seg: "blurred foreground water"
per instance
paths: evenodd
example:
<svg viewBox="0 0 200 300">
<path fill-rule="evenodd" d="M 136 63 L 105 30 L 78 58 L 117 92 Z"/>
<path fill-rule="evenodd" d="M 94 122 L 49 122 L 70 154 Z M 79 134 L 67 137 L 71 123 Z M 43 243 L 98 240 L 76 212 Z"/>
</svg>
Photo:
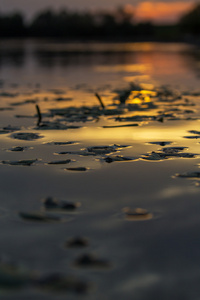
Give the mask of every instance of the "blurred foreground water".
<svg viewBox="0 0 200 300">
<path fill-rule="evenodd" d="M 45 41 L 10 41 L 0 41 L 0 134 L 0 170 L 1 174 L 0 193 L 0 294 L 3 299 L 75 299 L 79 298 L 90 299 L 170 299 L 199 299 L 200 227 L 199 178 L 200 148 L 199 144 L 200 134 L 199 126 L 200 98 L 199 78 L 200 58 L 198 48 L 183 44 L 165 44 L 147 43 L 125 44 L 70 44 Z"/>
</svg>

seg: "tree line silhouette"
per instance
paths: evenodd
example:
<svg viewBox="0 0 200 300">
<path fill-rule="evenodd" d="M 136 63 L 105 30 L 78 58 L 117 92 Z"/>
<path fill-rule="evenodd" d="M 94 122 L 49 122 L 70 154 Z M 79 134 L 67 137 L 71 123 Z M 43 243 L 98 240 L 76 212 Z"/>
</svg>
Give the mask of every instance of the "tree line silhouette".
<svg viewBox="0 0 200 300">
<path fill-rule="evenodd" d="M 135 40 L 139 39 L 158 40 L 178 40 L 187 34 L 195 36 L 200 35 L 200 4 L 197 4 L 193 9 L 180 18 L 176 25 L 155 25 L 150 22 L 145 22 L 139 23 L 135 22 L 134 15 L 128 12 L 123 7 L 116 9 L 115 13 L 105 12 L 98 12 L 94 13 L 84 12 L 71 12 L 67 10 L 64 10 L 57 12 L 50 10 L 43 11 L 34 17 L 29 23 L 25 22 L 24 16 L 20 13 L 7 14 L 7 15 L 0 13 L 0 37 L 46 37 L 72 39 L 91 39 L 118 40 L 122 39 Z"/>
</svg>

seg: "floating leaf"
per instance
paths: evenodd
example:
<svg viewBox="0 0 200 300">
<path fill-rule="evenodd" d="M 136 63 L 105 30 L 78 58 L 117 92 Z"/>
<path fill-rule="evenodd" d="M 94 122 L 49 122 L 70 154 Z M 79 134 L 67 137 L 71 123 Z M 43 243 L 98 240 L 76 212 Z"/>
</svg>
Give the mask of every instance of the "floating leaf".
<svg viewBox="0 0 200 300">
<path fill-rule="evenodd" d="M 19 212 L 19 216 L 23 219 L 28 221 L 32 221 L 47 222 L 60 222 L 63 220 L 59 217 L 54 215 L 46 215 L 45 213 L 39 212 Z"/>
<path fill-rule="evenodd" d="M 67 164 L 75 160 L 68 159 L 66 160 L 60 160 L 48 162 L 47 164 L 51 165 L 55 165 L 53 164 L 57 165 L 60 164 L 58 165 L 63 164 Z"/>
<path fill-rule="evenodd" d="M 47 198 L 43 200 L 43 204 L 45 209 L 54 210 L 64 210 L 68 211 L 70 210 L 74 210 L 81 206 L 81 203 L 79 202 L 75 202 L 77 203 L 70 202 L 63 200 L 59 200 L 51 197 L 47 197 Z"/>
<path fill-rule="evenodd" d="M 24 132 L 20 132 L 18 133 L 13 133 L 11 136 L 12 138 L 21 140 L 25 140 L 29 141 L 38 139 L 44 137 L 36 133 L 28 133 Z"/>
<path fill-rule="evenodd" d="M 36 162 L 37 160 L 38 159 L 35 159 L 31 160 L 27 160 L 11 161 L 4 161 L 0 162 L 3 164 L 14 165 L 20 166 L 18 165 L 26 166 L 30 166 Z"/>
<path fill-rule="evenodd" d="M 180 173 L 175 174 L 175 177 L 186 178 L 200 178 L 200 172 L 196 171 L 197 172 L 188 172 L 180 174 Z"/>
<path fill-rule="evenodd" d="M 148 212 L 147 210 L 140 208 L 132 209 L 128 207 L 127 207 L 123 209 L 124 214 L 125 212 L 125 217 L 127 220 L 134 221 L 148 220 L 153 218 L 153 214 Z"/>
<path fill-rule="evenodd" d="M 82 171 L 80 172 L 85 171 L 89 170 L 89 168 L 83 167 L 75 167 L 73 168 L 67 168 L 64 170 L 73 171 Z"/>
</svg>

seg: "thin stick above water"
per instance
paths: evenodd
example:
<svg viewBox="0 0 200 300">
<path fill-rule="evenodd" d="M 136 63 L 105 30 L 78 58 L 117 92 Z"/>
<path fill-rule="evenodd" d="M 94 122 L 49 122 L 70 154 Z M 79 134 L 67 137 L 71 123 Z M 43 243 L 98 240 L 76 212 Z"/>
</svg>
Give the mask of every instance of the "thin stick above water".
<svg viewBox="0 0 200 300">
<path fill-rule="evenodd" d="M 102 108 L 103 108 L 104 110 L 105 106 L 99 94 L 97 93 L 95 93 L 95 95 L 99 101 Z"/>
<path fill-rule="evenodd" d="M 37 105 L 36 104 L 37 115 L 38 117 L 37 126 L 40 126 L 41 120 L 42 122 L 42 117 L 39 106 Z"/>
</svg>

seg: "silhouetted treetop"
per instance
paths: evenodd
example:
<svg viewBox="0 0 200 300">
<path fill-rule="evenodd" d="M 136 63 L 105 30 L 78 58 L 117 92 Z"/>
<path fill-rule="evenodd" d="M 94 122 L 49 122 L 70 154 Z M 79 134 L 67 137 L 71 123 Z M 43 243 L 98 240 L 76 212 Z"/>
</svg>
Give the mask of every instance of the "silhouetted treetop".
<svg viewBox="0 0 200 300">
<path fill-rule="evenodd" d="M 196 4 L 194 8 L 183 16 L 180 20 L 179 23 L 180 27 L 183 32 L 190 33 L 196 35 L 200 34 L 200 4 Z"/>
</svg>

